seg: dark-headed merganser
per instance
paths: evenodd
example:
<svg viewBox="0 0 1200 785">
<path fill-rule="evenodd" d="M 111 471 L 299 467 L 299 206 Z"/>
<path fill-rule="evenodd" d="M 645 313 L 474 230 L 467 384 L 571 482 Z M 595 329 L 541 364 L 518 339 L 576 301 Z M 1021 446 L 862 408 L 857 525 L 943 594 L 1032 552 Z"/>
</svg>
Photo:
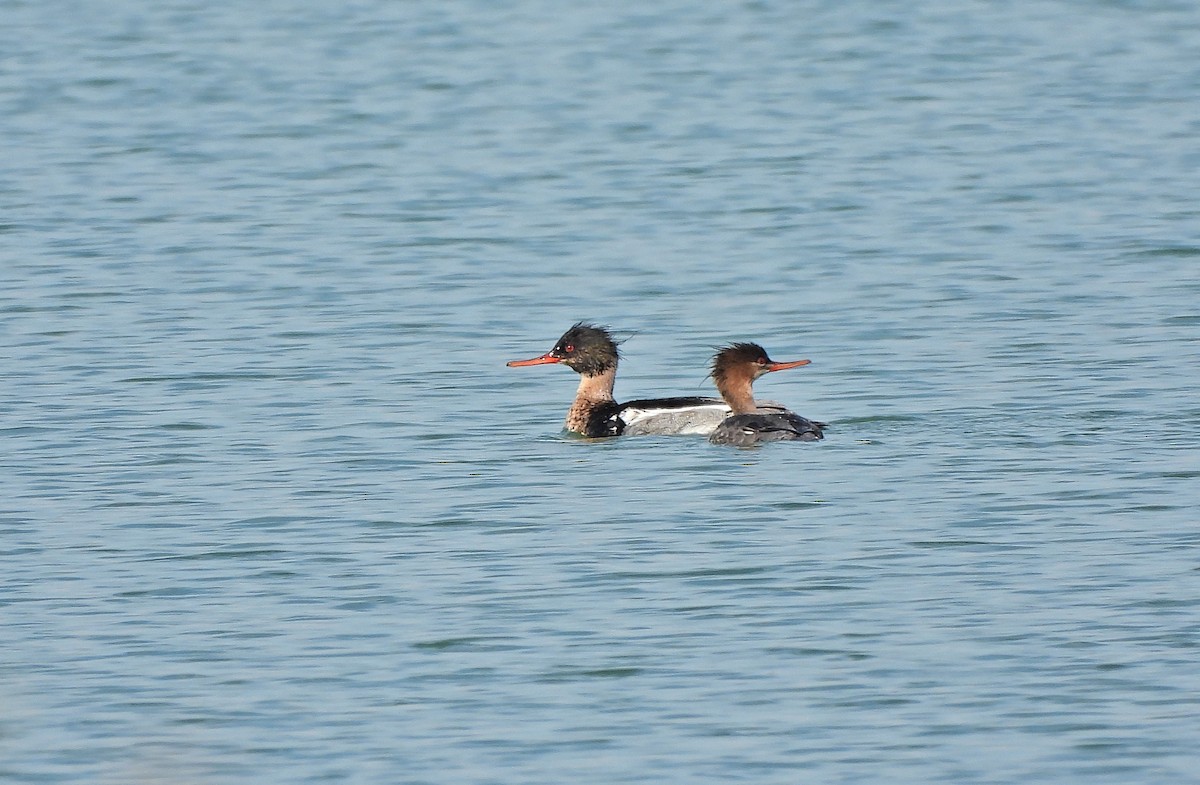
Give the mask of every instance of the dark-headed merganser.
<svg viewBox="0 0 1200 785">
<path fill-rule="evenodd" d="M 775 362 L 770 359 L 763 347 L 754 343 L 735 343 L 718 351 L 712 361 L 712 376 L 716 387 L 730 407 L 733 414 L 720 423 L 708 438 L 711 443 L 748 446 L 762 442 L 789 440 L 813 441 L 822 439 L 825 424 L 808 420 L 790 411 L 762 412 L 755 404 L 752 389 L 753 382 L 766 373 L 807 365 L 812 361 L 806 359 L 790 362 Z"/>
<path fill-rule="evenodd" d="M 580 321 L 565 332 L 550 352 L 532 359 L 507 362 L 508 367 L 561 363 L 580 374 L 581 378 L 575 399 L 567 415 L 565 426 L 567 430 L 589 437 L 605 437 L 621 435 L 679 435 L 686 434 L 707 435 L 731 414 L 730 408 L 722 399 L 707 397 L 681 397 L 637 400 L 620 404 L 612 397 L 619 358 L 617 346 L 606 329 Z"/>
</svg>

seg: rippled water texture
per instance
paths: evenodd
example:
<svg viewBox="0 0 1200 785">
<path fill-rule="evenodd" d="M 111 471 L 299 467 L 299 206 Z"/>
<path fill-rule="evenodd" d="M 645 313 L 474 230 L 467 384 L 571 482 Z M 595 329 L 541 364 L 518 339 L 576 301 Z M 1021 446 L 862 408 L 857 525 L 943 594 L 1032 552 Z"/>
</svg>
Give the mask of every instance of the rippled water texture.
<svg viewBox="0 0 1200 785">
<path fill-rule="evenodd" d="M 1192 3 L 1053 2 L 1013 7 L 981 3 L 386 3 L 9 2 L 0 25 L 0 428 L 0 781 L 15 783 L 782 783 L 1183 783 L 1200 771 L 1200 583 L 1196 510 L 1200 500 L 1200 217 L 1197 206 L 1200 10 Z M 559 432 L 577 378 L 563 367 L 505 368 L 504 361 L 543 353 L 577 319 L 608 323 L 624 338 L 619 397 L 709 394 L 705 365 L 716 344 L 755 339 L 778 360 L 812 358 L 812 365 L 762 378 L 756 390 L 830 426 L 825 442 L 735 450 L 684 437 L 585 442 Z"/>
</svg>

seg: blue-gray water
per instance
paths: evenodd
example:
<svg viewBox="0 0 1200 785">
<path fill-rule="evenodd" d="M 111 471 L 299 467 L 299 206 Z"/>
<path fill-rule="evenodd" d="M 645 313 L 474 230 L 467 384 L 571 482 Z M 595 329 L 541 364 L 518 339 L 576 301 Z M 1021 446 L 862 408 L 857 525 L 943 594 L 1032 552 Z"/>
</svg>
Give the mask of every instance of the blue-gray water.
<svg viewBox="0 0 1200 785">
<path fill-rule="evenodd" d="M 0 781 L 15 783 L 807 783 L 1196 783 L 1200 726 L 1200 206 L 1200 10 L 1191 2 L 906 3 L 892 2 L 433 3 L 47 2 L 0 2 L 0 428 Z M 757 391 L 831 425 L 826 442 L 737 451 L 686 437 L 584 442 L 558 432 L 577 378 L 563 367 L 505 368 L 504 361 L 542 353 L 576 319 L 605 322 L 628 336 L 617 395 L 707 394 L 704 364 L 717 343 L 757 339 L 778 359 L 812 358 L 813 365 L 760 380 Z"/>
</svg>

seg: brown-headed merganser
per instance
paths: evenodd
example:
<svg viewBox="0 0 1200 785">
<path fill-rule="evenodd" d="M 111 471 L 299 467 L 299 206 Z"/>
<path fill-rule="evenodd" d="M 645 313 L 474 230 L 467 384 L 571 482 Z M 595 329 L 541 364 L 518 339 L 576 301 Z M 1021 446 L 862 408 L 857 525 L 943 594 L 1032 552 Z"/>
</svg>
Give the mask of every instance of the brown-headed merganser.
<svg viewBox="0 0 1200 785">
<path fill-rule="evenodd" d="M 780 412 L 762 412 L 755 404 L 752 389 L 753 382 L 766 373 L 808 365 L 811 361 L 807 359 L 789 362 L 776 362 L 770 359 L 763 347 L 754 343 L 735 343 L 718 351 L 713 359 L 711 375 L 718 390 L 731 409 L 733 414 L 720 423 L 708 438 L 711 443 L 748 446 L 762 442 L 789 440 L 813 441 L 822 439 L 825 424 L 808 420 L 788 410 Z"/>
<path fill-rule="evenodd" d="M 636 400 L 621 404 L 614 399 L 613 392 L 619 358 L 618 346 L 606 329 L 580 321 L 566 331 L 548 353 L 530 359 L 507 362 L 508 367 L 561 363 L 580 374 L 581 380 L 573 403 L 567 415 L 565 426 L 567 430 L 589 437 L 605 437 L 621 435 L 707 435 L 731 414 L 730 408 L 722 399 L 707 397 L 680 397 Z M 781 407 L 770 411 L 787 411 Z"/>
</svg>

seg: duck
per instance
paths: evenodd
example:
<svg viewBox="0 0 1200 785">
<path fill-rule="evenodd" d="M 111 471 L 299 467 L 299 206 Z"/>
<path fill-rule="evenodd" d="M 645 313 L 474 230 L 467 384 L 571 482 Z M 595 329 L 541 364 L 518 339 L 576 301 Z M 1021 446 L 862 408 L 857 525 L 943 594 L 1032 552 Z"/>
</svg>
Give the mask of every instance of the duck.
<svg viewBox="0 0 1200 785">
<path fill-rule="evenodd" d="M 823 439 L 826 424 L 804 418 L 789 410 L 775 411 L 763 411 L 755 403 L 752 387 L 754 381 L 768 373 L 809 365 L 812 360 L 805 359 L 787 362 L 777 362 L 771 359 L 764 348 L 755 342 L 732 343 L 718 350 L 712 359 L 711 373 L 714 383 L 731 412 L 709 435 L 709 443 L 744 447 L 772 441 L 817 441 Z"/>
</svg>

